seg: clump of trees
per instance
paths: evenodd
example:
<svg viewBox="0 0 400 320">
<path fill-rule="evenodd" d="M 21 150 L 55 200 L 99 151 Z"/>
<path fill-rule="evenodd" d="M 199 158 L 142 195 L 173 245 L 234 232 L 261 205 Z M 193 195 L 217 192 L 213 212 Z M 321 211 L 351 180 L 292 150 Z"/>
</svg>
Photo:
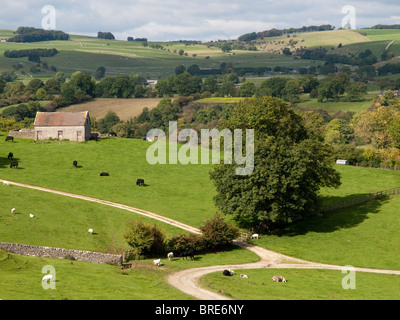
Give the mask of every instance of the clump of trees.
<svg viewBox="0 0 400 320">
<path fill-rule="evenodd" d="M 99 31 L 97 35 L 97 38 L 101 39 L 114 40 L 115 40 L 115 39 L 114 35 L 110 32 L 103 32 Z"/>
<path fill-rule="evenodd" d="M 37 42 L 42 41 L 63 40 L 69 40 L 69 35 L 62 31 L 53 30 L 49 30 L 39 29 L 31 27 L 20 27 L 15 31 L 16 35 L 13 37 L 7 39 L 7 42 Z"/>
<path fill-rule="evenodd" d="M 53 48 L 54 49 L 37 49 L 15 50 L 7 50 L 4 52 L 4 56 L 8 58 L 15 58 L 28 57 L 28 61 L 36 62 L 40 63 L 40 58 L 43 57 L 51 57 L 55 56 L 58 52 L 57 49 Z"/>
<path fill-rule="evenodd" d="M 200 227 L 201 235 L 190 233 L 177 235 L 167 240 L 166 234 L 155 225 L 152 225 L 139 220 L 128 222 L 127 230 L 123 234 L 124 240 L 130 245 L 131 249 L 128 259 L 140 259 L 146 257 L 152 257 L 161 255 L 165 256 L 166 252 L 173 251 L 176 255 L 190 249 L 194 249 L 197 253 L 224 249 L 231 244 L 231 242 L 239 236 L 239 229 L 232 224 L 229 224 L 217 213 L 214 217 L 209 219 Z"/>
</svg>

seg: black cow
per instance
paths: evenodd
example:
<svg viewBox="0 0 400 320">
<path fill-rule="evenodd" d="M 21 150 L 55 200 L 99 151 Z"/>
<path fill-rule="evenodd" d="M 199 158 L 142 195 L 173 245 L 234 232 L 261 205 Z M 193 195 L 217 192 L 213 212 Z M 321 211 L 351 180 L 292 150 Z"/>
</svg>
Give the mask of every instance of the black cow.
<svg viewBox="0 0 400 320">
<path fill-rule="evenodd" d="M 14 155 L 12 155 L 14 154 L 10 152 L 8 155 L 8 159 L 11 159 L 12 160 Z"/>
<path fill-rule="evenodd" d="M 10 136 L 7 136 L 5 140 L 7 142 L 8 141 L 12 141 L 13 142 L 14 141 L 14 137 Z"/>
<path fill-rule="evenodd" d="M 76 169 L 77 167 L 77 161 L 73 161 L 73 165 Z"/>
<path fill-rule="evenodd" d="M 106 172 L 102 172 L 101 174 L 100 172 L 100 176 L 108 176 L 110 175 Z"/>
<path fill-rule="evenodd" d="M 18 162 L 13 162 L 10 164 L 10 168 L 14 168 L 12 167 L 18 168 Z"/>
<path fill-rule="evenodd" d="M 188 251 L 183 252 L 180 254 L 180 258 L 184 257 L 186 260 L 188 256 L 189 257 L 190 257 L 191 260 L 194 260 L 194 251 L 193 249 L 189 249 Z"/>
<path fill-rule="evenodd" d="M 137 179 L 136 185 L 140 186 L 144 186 L 144 179 Z"/>
<path fill-rule="evenodd" d="M 223 275 L 226 276 L 232 276 L 235 274 L 230 270 L 226 270 L 226 268 L 223 272 Z"/>
</svg>

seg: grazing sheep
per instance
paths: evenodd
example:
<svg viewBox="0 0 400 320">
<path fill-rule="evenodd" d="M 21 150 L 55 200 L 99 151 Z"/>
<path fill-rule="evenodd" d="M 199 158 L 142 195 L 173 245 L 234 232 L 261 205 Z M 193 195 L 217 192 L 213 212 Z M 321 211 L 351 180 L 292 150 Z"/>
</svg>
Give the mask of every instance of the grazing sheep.
<svg viewBox="0 0 400 320">
<path fill-rule="evenodd" d="M 42 279 L 42 281 L 48 281 L 48 280 L 52 281 L 53 279 L 53 275 L 47 274 L 49 275 L 45 275 Z"/>
<path fill-rule="evenodd" d="M 287 282 L 287 281 L 283 276 L 279 275 L 276 275 L 272 277 L 272 280 L 275 282 Z"/>
<path fill-rule="evenodd" d="M 248 276 L 244 274 L 240 274 L 240 278 L 248 278 Z"/>
<path fill-rule="evenodd" d="M 235 275 L 235 272 L 232 270 L 224 270 L 223 273 L 224 276 L 231 276 Z"/>
<path fill-rule="evenodd" d="M 251 237 L 251 239 L 259 239 L 259 235 L 257 234 L 253 234 Z"/>
<path fill-rule="evenodd" d="M 11 211 L 12 214 L 15 214 L 16 210 L 14 207 Z"/>
<path fill-rule="evenodd" d="M 153 260 L 154 265 L 159 266 L 161 266 L 162 265 L 161 260 L 162 259 L 156 259 L 158 260 Z"/>
<path fill-rule="evenodd" d="M 89 229 L 88 232 L 91 234 L 93 234 L 93 229 Z"/>
<path fill-rule="evenodd" d="M 29 214 L 30 218 L 34 218 L 35 216 L 33 214 Z"/>
<path fill-rule="evenodd" d="M 167 256 L 169 261 L 171 261 L 174 257 L 174 256 L 173 252 L 169 252 Z"/>
<path fill-rule="evenodd" d="M 6 186 L 11 186 L 11 183 L 7 181 L 3 181 L 3 184 Z"/>
</svg>

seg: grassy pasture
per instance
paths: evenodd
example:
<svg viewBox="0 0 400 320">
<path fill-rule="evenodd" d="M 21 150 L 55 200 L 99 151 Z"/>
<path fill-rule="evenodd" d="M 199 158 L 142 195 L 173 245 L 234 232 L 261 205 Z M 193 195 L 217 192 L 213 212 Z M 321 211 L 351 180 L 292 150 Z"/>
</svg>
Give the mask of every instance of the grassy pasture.
<svg viewBox="0 0 400 320">
<path fill-rule="evenodd" d="M 128 211 L 95 203 L 40 191 L 14 186 L 8 187 L 0 184 L 0 223 L 2 227 L 0 231 L 0 241 L 45 246 L 110 253 L 116 253 L 130 249 L 121 236 L 126 230 L 128 221 L 140 219 L 151 224 L 155 224 L 166 233 L 167 238 L 186 232 L 181 229 L 172 226 Z M 17 208 L 16 215 L 10 214 L 11 208 Z M 94 234 L 90 235 L 87 231 L 90 227 L 94 229 Z M 29 216 L 30 212 L 36 216 L 32 220 Z M 22 232 L 27 229 L 30 232 Z"/>
<path fill-rule="evenodd" d="M 254 244 L 292 256 L 315 262 L 343 265 L 351 265 L 357 267 L 364 267 L 400 270 L 400 250 L 397 244 L 400 240 L 398 232 L 400 225 L 400 195 L 395 197 L 376 201 L 372 201 L 365 204 L 331 212 L 321 216 L 308 219 L 294 226 L 288 228 L 274 235 L 263 236 L 258 240 L 253 240 Z M 337 189 L 321 189 L 322 201 L 328 203 L 335 203 L 372 192 L 400 186 L 400 173 L 396 171 L 346 166 L 336 166 L 342 177 L 342 186 Z"/>
<path fill-rule="evenodd" d="M 237 275 L 230 277 L 223 276 L 221 272 L 217 272 L 206 275 L 200 279 L 202 286 L 222 294 L 230 298 L 237 300 L 396 300 L 400 299 L 400 294 L 398 290 L 400 283 L 400 276 L 370 273 L 356 272 L 355 282 L 356 288 L 344 290 L 342 286 L 342 279 L 347 275 L 340 272 L 342 271 L 326 270 L 288 269 L 253 269 L 251 270 L 236 270 Z M 271 280 L 272 276 L 282 274 L 288 282 L 286 283 L 276 283 Z M 248 275 L 248 279 L 239 278 L 239 272 Z"/>
<path fill-rule="evenodd" d="M 109 139 L 79 143 L 63 141 L 36 143 L 28 139 L 16 139 L 14 143 L 5 143 L 3 133 L 0 137 L 0 178 L 37 185 L 105 199 L 147 209 L 197 227 L 216 212 L 212 198 L 215 192 L 208 175 L 211 165 L 148 165 L 144 155 L 149 145 L 146 141 L 127 139 Z M 400 196 L 390 198 L 315 217 L 273 235 L 263 236 L 258 240 L 253 240 L 254 244 L 292 256 L 312 261 L 335 264 L 388 269 L 400 269 L 398 244 L 400 240 L 397 231 L 400 226 Z M 142 217 L 117 209 L 21 188 L 0 186 L 0 238 L 4 241 L 109 252 L 125 247 L 121 235 L 127 221 Z M 146 291 L 147 296 L 140 295 L 140 289 L 149 286 L 146 278 L 152 277 L 158 281 L 163 281 L 167 273 L 184 268 L 204 266 L 215 264 L 257 261 L 255 255 L 245 250 L 203 255 L 188 265 L 179 260 L 162 270 L 147 271 L 152 260 L 143 261 L 137 267 L 138 271 L 128 271 L 123 274 L 130 289 L 137 288 L 136 292 L 122 297 L 111 290 L 97 294 L 100 286 L 110 282 L 120 283 L 120 271 L 109 266 L 100 266 L 81 263 L 88 270 L 93 269 L 90 288 L 72 285 L 54 294 L 46 297 L 41 287 L 39 294 L 31 277 L 40 277 L 42 265 L 62 262 L 45 261 L 31 262 L 36 258 L 22 257 L 0 259 L 1 279 L 12 279 L 9 285 L 0 289 L 0 298 L 7 299 L 25 296 L 18 289 L 18 283 L 29 283 L 26 292 L 33 292 L 32 299 L 126 299 L 164 299 L 156 287 Z M 386 299 L 396 298 L 395 292 L 397 277 L 357 274 L 364 291 L 348 292 L 339 288 L 320 295 L 327 287 L 340 286 L 342 275 L 329 271 L 288 270 L 285 274 L 293 280 L 291 289 L 275 295 L 263 291 L 262 299 L 369 299 L 372 290 L 366 284 L 381 280 L 387 289 Z M 400 173 L 396 171 L 344 166 L 335 166 L 342 176 L 342 186 L 337 189 L 322 189 L 321 193 L 323 202 L 337 202 L 355 196 L 400 186 Z M 8 161 L 5 157 L 12 150 L 20 163 L 20 169 L 12 170 L 7 167 Z M 312 288 L 299 281 L 304 272 L 318 279 L 318 284 Z M 212 279 L 212 287 L 235 296 L 234 290 Z M 251 287 L 243 286 L 243 291 L 237 290 L 238 297 L 251 300 Z M 170 236 L 182 232 L 178 229 L 157 222 Z M 269 283 L 271 276 L 251 275 L 257 286 L 260 282 Z M 143 178 L 150 186 L 143 188 L 136 187 L 135 182 L 138 177 Z M 73 273 L 71 283 L 83 283 L 81 279 Z M 187 299 L 172 291 L 167 297 L 182 299 Z M 78 262 L 66 263 L 60 269 L 78 266 Z M 92 225 L 97 234 L 92 237 L 86 231 Z M 20 213 L 12 217 L 9 210 L 15 206 Z M 108 171 L 111 177 L 98 177 L 101 171 Z M 76 169 L 71 164 L 76 158 L 80 167 Z M 28 213 L 34 213 L 38 219 L 29 219 Z M 105 273 L 104 279 L 92 280 Z M 301 296 L 295 294 L 296 289 L 302 292 Z M 9 269 L 9 262 L 15 266 Z M 60 290 L 62 277 L 60 272 Z"/>
<path fill-rule="evenodd" d="M 298 106 L 302 108 L 321 109 L 325 110 L 329 113 L 334 113 L 339 110 L 345 111 L 360 112 L 364 111 L 370 106 L 371 106 L 375 97 L 379 93 L 376 91 L 369 91 L 365 99 L 361 101 L 350 102 L 348 101 L 328 101 L 318 102 L 316 98 L 310 98 L 308 94 L 304 94 L 300 95 L 301 102 L 296 104 Z M 345 97 L 341 97 L 340 100 L 345 100 Z"/>
<path fill-rule="evenodd" d="M 144 209 L 173 218 L 198 228 L 207 219 L 215 215 L 216 209 L 214 205 L 213 198 L 215 191 L 208 174 L 211 164 L 187 165 L 180 164 L 172 165 L 150 165 L 146 159 L 146 152 L 151 143 L 135 139 L 109 139 L 79 143 L 64 141 L 42 142 L 34 142 L 28 139 L 15 139 L 14 143 L 5 143 L 3 133 L 0 137 L 0 175 L 3 179 L 31 184 L 108 200 Z M 6 158 L 9 152 L 13 152 L 20 165 L 19 170 L 12 170 L 8 168 L 9 162 Z M 144 179 L 148 187 L 139 187 L 135 185 L 138 178 Z M 99 174 L 105 171 L 109 173 L 110 177 L 100 177 Z M 71 166 L 74 160 L 78 160 L 78 169 Z"/>
</svg>

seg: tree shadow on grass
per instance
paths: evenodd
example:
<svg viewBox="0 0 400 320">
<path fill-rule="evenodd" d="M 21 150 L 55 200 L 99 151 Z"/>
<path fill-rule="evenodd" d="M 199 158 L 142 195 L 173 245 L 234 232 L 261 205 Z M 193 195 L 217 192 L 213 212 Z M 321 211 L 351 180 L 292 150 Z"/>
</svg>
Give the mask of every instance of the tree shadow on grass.
<svg viewBox="0 0 400 320">
<path fill-rule="evenodd" d="M 9 168 L 11 163 L 14 162 L 19 162 L 19 158 L 13 158 L 12 160 L 5 157 L 0 157 L 0 168 Z"/>
<path fill-rule="evenodd" d="M 323 213 L 322 215 L 310 217 L 303 220 L 278 232 L 277 236 L 293 236 L 304 235 L 310 232 L 323 233 L 327 233 L 334 232 L 341 229 L 347 229 L 356 227 L 366 219 L 368 219 L 368 214 L 375 214 L 380 212 L 381 206 L 389 201 L 389 197 L 386 196 L 379 199 L 371 200 L 362 204 L 354 205 L 344 208 Z M 329 202 L 334 203 L 345 202 L 349 200 L 349 198 L 356 198 L 354 194 L 350 196 L 342 197 L 329 197 Z"/>
</svg>

